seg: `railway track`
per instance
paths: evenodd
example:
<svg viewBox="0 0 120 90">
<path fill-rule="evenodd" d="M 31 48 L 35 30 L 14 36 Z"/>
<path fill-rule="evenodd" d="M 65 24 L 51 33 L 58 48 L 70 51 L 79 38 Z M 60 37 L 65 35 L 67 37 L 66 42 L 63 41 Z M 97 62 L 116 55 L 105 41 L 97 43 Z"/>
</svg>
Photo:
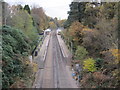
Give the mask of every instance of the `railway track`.
<svg viewBox="0 0 120 90">
<path fill-rule="evenodd" d="M 50 39 L 50 41 L 47 52 L 47 56 L 46 57 L 44 69 L 41 69 L 37 77 L 38 78 L 37 83 L 35 88 L 57 88 L 55 89 L 64 88 L 71 88 L 71 81 L 69 77 L 68 78 L 68 74 L 66 68 L 66 62 L 62 54 L 62 52 L 58 41 L 56 32 L 54 31 L 52 31 Z"/>
<path fill-rule="evenodd" d="M 54 65 L 53 63 L 54 67 L 53 65 L 54 69 L 53 67 L 54 71 L 54 88 L 60 88 L 60 84 L 59 75 L 59 71 L 58 73 L 59 69 L 59 65 L 58 60 L 57 54 L 58 56 L 57 52 L 56 39 L 55 31 L 52 38 L 53 40 L 53 61 Z"/>
<path fill-rule="evenodd" d="M 57 72 L 58 76 L 57 75 L 57 80 L 58 84 L 57 82 L 57 88 L 69 88 L 71 86 L 69 82 L 67 81 L 69 81 L 67 77 L 66 68 L 65 64 L 66 66 L 66 62 L 64 58 L 63 57 L 60 47 L 56 34 L 53 36 L 54 46 L 55 46 L 54 50 L 55 48 L 55 53 L 52 54 L 55 54 L 56 58 L 55 57 L 57 67 L 55 68 L 57 68 Z M 54 33 L 55 33 L 55 32 L 54 31 Z"/>
</svg>

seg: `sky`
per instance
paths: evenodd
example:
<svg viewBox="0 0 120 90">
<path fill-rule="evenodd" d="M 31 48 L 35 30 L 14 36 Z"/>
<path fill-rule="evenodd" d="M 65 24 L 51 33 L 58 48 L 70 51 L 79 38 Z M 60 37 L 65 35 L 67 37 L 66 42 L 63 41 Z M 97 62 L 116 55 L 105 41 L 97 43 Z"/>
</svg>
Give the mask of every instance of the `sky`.
<svg viewBox="0 0 120 90">
<path fill-rule="evenodd" d="M 42 9 L 44 9 L 46 14 L 49 16 L 55 18 L 53 17 L 57 17 L 59 19 L 67 19 L 68 16 L 67 11 L 69 11 L 69 4 L 70 4 L 72 0 L 3 0 L 6 2 L 10 4 L 11 5 L 16 4 L 20 4 L 24 5 L 27 4 L 31 6 L 35 6 L 36 5 L 42 7 L 44 8 Z"/>
</svg>

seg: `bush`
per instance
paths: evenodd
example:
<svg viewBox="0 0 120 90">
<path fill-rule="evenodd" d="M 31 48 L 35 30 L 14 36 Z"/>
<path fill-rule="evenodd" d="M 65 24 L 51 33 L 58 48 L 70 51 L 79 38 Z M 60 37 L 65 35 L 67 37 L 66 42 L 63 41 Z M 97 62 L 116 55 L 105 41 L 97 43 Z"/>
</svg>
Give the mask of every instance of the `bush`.
<svg viewBox="0 0 120 90">
<path fill-rule="evenodd" d="M 26 72 L 27 71 L 29 71 L 27 70 L 31 68 L 26 64 L 25 63 L 25 56 L 26 58 L 30 51 L 31 50 L 29 50 L 31 46 L 29 44 L 26 38 L 26 37 L 22 31 L 17 29 L 12 28 L 8 26 L 3 26 L 3 28 L 1 29 L 0 30 L 2 30 L 2 38 L 3 38 L 2 45 L 3 52 L 2 57 L 2 84 L 3 88 L 8 88 L 16 81 L 18 77 L 22 79 L 30 76 L 31 75 L 30 73 L 25 76 Z"/>
<path fill-rule="evenodd" d="M 95 63 L 96 63 L 94 59 L 93 58 L 89 58 L 85 60 L 84 59 L 83 66 L 84 64 L 83 69 L 88 71 L 90 72 L 92 72 L 96 71 L 96 67 Z"/>
<path fill-rule="evenodd" d="M 75 59 L 80 60 L 86 59 L 84 58 L 86 57 L 88 53 L 84 47 L 80 46 L 78 46 L 76 51 L 75 54 Z"/>
<path fill-rule="evenodd" d="M 96 61 L 96 65 L 97 69 L 100 69 L 102 66 L 104 60 L 100 58 L 95 59 Z"/>
</svg>

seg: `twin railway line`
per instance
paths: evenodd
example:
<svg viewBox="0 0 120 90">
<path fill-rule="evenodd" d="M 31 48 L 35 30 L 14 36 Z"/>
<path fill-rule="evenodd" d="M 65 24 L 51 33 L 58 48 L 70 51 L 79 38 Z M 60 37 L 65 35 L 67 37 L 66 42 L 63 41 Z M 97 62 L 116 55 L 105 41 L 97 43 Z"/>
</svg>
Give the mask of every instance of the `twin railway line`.
<svg viewBox="0 0 120 90">
<path fill-rule="evenodd" d="M 39 73 L 37 77 L 38 81 L 37 79 L 34 86 L 34 88 L 59 88 L 57 89 L 62 88 L 72 88 L 71 81 L 73 79 L 68 79 L 71 77 L 68 77 L 68 74 L 66 68 L 66 62 L 62 54 L 62 52 L 58 41 L 57 36 L 55 31 L 52 31 L 51 33 L 50 40 L 47 51 L 45 62 L 44 69 L 40 69 L 40 72 L 37 73 Z"/>
</svg>

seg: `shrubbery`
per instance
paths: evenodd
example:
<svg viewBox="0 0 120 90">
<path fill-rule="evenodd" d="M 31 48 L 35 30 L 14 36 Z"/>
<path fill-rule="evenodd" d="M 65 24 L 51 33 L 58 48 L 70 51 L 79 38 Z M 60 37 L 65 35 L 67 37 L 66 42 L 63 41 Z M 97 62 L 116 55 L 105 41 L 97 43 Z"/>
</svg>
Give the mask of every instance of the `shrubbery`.
<svg viewBox="0 0 120 90">
<path fill-rule="evenodd" d="M 95 87 L 111 88 L 120 87 L 119 82 L 120 82 L 118 65 L 120 61 L 119 57 L 120 55 L 120 53 L 118 47 L 118 30 L 120 25 L 118 25 L 118 9 L 119 3 L 114 2 L 114 3 L 107 2 L 101 3 L 99 6 L 98 3 L 84 2 L 85 3 L 77 2 L 72 2 L 70 5 L 70 10 L 68 13 L 69 15 L 67 20 L 66 21 L 64 28 L 66 29 L 63 34 L 67 42 L 69 43 L 73 42 L 72 47 L 75 47 L 73 51 L 73 53 L 75 57 L 74 59 L 78 59 L 78 60 L 82 59 L 83 63 L 81 65 L 83 69 L 82 74 L 83 72 L 81 83 L 80 81 L 80 86 L 81 84 L 83 88 L 97 88 Z M 88 52 L 88 57 L 93 57 L 91 58 L 85 59 L 81 58 L 84 52 L 84 50 L 76 48 L 79 46 L 79 45 L 84 47 Z M 87 58 L 86 55 L 85 58 Z"/>
<path fill-rule="evenodd" d="M 78 60 L 82 60 L 86 58 L 84 57 L 86 57 L 88 53 L 86 49 L 84 47 L 80 46 L 78 46 L 76 51 L 75 54 L 75 59 Z"/>
<path fill-rule="evenodd" d="M 41 7 L 32 9 L 32 11 L 30 10 L 29 5 L 25 5 L 24 9 L 21 5 L 16 5 L 8 6 L 10 5 L 5 2 L 5 6 L 6 14 L 4 17 L 5 19 L 5 23 L 2 25 L 8 25 L 6 26 L 0 27 L 0 31 L 2 31 L 2 35 L 0 36 L 0 40 L 2 36 L 3 38 L 3 42 L 0 42 L 1 45 L 0 50 L 1 48 L 2 57 L 2 61 L 0 61 L 0 65 L 1 63 L 3 64 L 2 71 L 0 67 L 0 72 L 3 72 L 2 75 L 3 76 L 2 81 L 3 88 L 7 88 L 11 87 L 18 88 L 17 85 L 20 84 L 25 84 L 20 86 L 25 86 L 29 88 L 30 85 L 25 85 L 32 82 L 31 79 L 34 77 L 33 72 L 36 72 L 38 68 L 36 63 L 31 63 L 29 60 L 28 55 L 33 54 L 34 51 L 39 42 L 39 34 L 42 30 L 39 28 L 45 29 L 48 27 L 48 23 L 49 21 L 48 17 L 44 12 L 43 8 Z"/>
<path fill-rule="evenodd" d="M 26 38 L 26 37 L 22 31 L 17 29 L 12 28 L 8 26 L 3 26 L 2 31 L 2 36 L 3 40 L 2 45 L 3 50 L 2 59 L 3 66 L 2 67 L 2 82 L 3 88 L 9 88 L 10 86 L 11 85 L 16 81 L 20 79 L 25 79 L 30 76 L 32 71 L 31 72 L 31 67 L 30 65 L 25 63 L 25 62 L 29 60 L 25 58 L 28 56 L 28 55 L 30 51 L 30 47 L 29 43 Z M 27 72 L 29 73 L 26 73 Z"/>
<path fill-rule="evenodd" d="M 96 63 L 94 59 L 93 58 L 89 58 L 85 60 L 84 59 L 83 66 L 84 64 L 83 69 L 84 69 L 88 71 L 92 72 L 96 71 L 96 67 L 95 63 Z"/>
<path fill-rule="evenodd" d="M 100 58 L 96 58 L 98 59 L 95 59 L 96 63 L 97 70 L 98 69 L 102 68 L 103 62 L 104 60 Z"/>
</svg>

